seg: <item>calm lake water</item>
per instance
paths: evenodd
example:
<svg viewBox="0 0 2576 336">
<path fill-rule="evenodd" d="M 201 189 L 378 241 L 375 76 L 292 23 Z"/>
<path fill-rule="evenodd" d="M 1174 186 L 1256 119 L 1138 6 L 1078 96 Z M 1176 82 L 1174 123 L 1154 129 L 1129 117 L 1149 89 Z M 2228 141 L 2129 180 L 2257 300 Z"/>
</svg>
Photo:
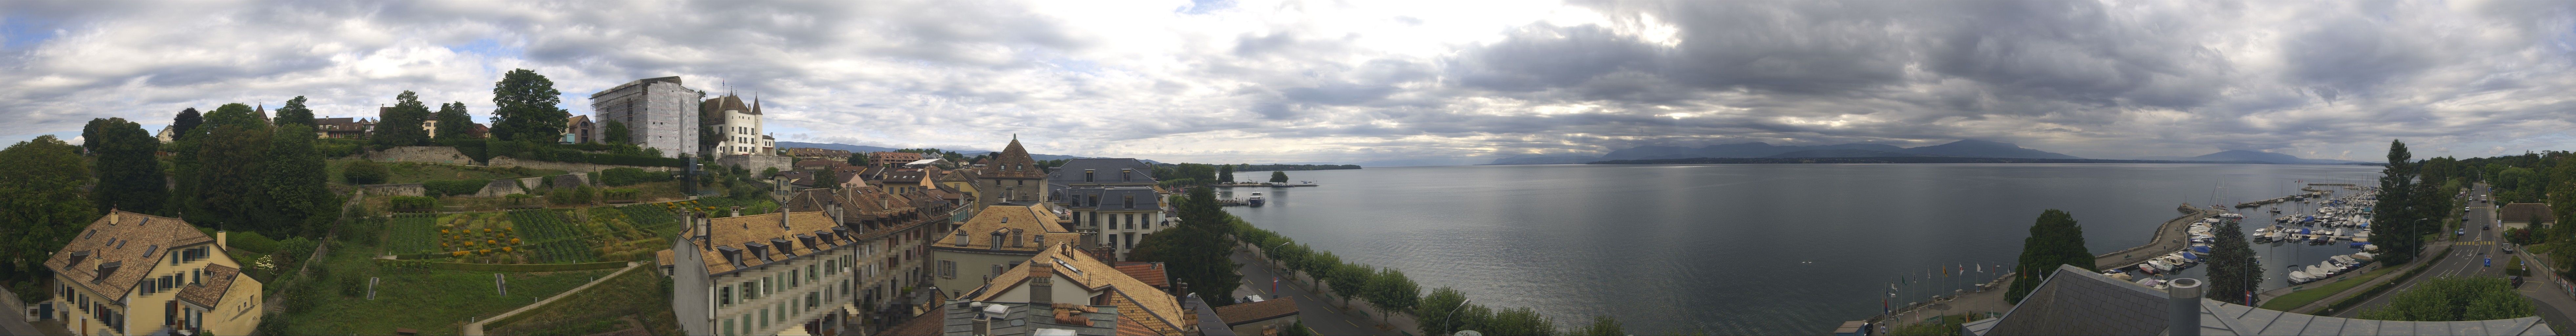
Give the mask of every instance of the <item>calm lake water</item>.
<svg viewBox="0 0 2576 336">
<path fill-rule="evenodd" d="M 2143 244 L 2157 224 L 2178 216 L 2177 205 L 2231 204 L 2299 193 L 2300 183 L 2373 183 L 2379 166 L 2216 164 L 1747 164 L 1743 165 L 1560 165 L 1401 167 L 1287 172 L 1293 180 L 1314 181 L 1323 187 L 1218 189 L 1233 198 L 1266 192 L 1269 206 L 1227 208 L 1246 220 L 1352 262 L 1399 269 L 1428 289 L 1449 285 L 1465 292 L 1475 303 L 1498 307 L 1531 306 L 1567 325 L 1596 313 L 1617 316 L 1633 334 L 1701 331 L 1716 334 L 1825 334 L 1841 322 L 1879 314 L 1890 283 L 1909 275 L 1919 282 L 1934 267 L 2012 264 L 2037 214 L 2051 208 L 2070 211 L 2085 229 L 2089 250 L 2098 254 Z M 2343 246 L 2255 245 L 2273 274 L 2263 289 L 2280 288 L 2283 268 L 2355 251 Z M 1914 285 L 1898 304 L 1950 288 Z M 2000 273 L 1975 274 L 1944 279 L 1933 273 L 1933 283 L 1988 280 Z M 2248 213 L 2247 231 L 2269 225 L 2269 213 Z"/>
</svg>

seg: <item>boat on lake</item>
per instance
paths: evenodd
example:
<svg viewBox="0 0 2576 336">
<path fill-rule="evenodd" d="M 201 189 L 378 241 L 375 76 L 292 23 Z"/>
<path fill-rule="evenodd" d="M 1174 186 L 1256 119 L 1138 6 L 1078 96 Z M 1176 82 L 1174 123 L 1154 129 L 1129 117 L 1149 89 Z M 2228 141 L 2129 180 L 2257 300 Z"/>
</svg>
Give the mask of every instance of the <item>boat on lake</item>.
<svg viewBox="0 0 2576 336">
<path fill-rule="evenodd" d="M 1247 201 L 1249 206 L 1258 207 L 1265 205 L 1265 198 L 1262 192 L 1253 192 L 1249 197 Z"/>
</svg>

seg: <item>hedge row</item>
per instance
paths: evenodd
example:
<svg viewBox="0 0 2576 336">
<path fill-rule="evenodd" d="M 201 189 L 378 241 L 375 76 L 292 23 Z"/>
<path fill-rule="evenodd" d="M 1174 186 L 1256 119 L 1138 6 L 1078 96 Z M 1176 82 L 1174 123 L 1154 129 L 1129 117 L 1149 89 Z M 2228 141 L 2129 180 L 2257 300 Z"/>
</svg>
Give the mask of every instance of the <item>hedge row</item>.
<svg viewBox="0 0 2576 336">
<path fill-rule="evenodd" d="M 607 151 L 619 149 L 618 145 L 598 144 L 545 144 L 489 139 L 458 139 L 436 142 L 441 146 L 455 147 L 458 151 L 478 161 L 487 161 L 494 157 L 505 156 L 525 160 L 639 166 L 678 167 L 684 164 L 683 160 L 655 155 L 604 153 L 590 153 L 585 151 Z"/>
<path fill-rule="evenodd" d="M 483 187 L 489 184 L 490 180 L 474 179 L 470 180 L 435 180 L 422 182 L 425 191 L 432 196 L 467 195 L 477 194 Z"/>
<path fill-rule="evenodd" d="M 375 259 L 380 263 L 390 265 L 420 265 L 436 269 L 473 271 L 516 272 L 548 272 L 619 268 L 628 265 L 625 261 L 558 264 L 495 264 L 440 262 L 420 260 L 397 260 Z M 416 254 L 404 256 L 419 256 Z"/>
<path fill-rule="evenodd" d="M 600 183 L 611 186 L 624 186 L 642 183 L 668 181 L 672 179 L 671 174 L 666 172 L 655 172 L 645 171 L 638 168 L 623 167 L 619 168 L 612 168 L 600 171 Z"/>
</svg>

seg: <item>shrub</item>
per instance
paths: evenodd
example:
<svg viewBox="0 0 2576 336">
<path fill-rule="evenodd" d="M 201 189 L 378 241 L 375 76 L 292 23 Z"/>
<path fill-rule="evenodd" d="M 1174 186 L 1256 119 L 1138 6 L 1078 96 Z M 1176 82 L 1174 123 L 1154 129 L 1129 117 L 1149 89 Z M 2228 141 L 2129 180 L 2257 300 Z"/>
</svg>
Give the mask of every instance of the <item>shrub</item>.
<svg viewBox="0 0 2576 336">
<path fill-rule="evenodd" d="M 288 266 L 299 264 L 309 258 L 314 250 L 320 246 L 313 240 L 302 237 L 292 237 L 288 239 L 278 241 L 276 254 L 282 255 L 281 259 L 286 261 L 280 268 L 292 268 Z"/>
<path fill-rule="evenodd" d="M 230 248 L 260 254 L 268 254 L 276 252 L 279 247 L 279 242 L 250 231 L 228 232 L 226 245 Z"/>
<path fill-rule="evenodd" d="M 436 208 L 436 199 L 431 197 L 419 196 L 395 196 L 389 200 L 389 204 L 394 211 L 434 211 Z"/>
<path fill-rule="evenodd" d="M 365 293 L 366 279 L 356 276 L 343 276 L 340 280 L 340 294 L 345 297 L 363 297 Z"/>
<path fill-rule="evenodd" d="M 652 172 L 630 167 L 622 167 L 603 170 L 599 174 L 601 184 L 612 186 L 624 186 L 650 182 L 671 181 L 671 175 L 666 172 Z"/>
<path fill-rule="evenodd" d="M 344 166 L 343 178 L 347 183 L 360 185 L 385 183 L 391 174 L 389 169 L 382 164 L 371 161 L 362 160 L 349 163 Z"/>
<path fill-rule="evenodd" d="M 485 185 L 489 184 L 489 180 L 444 180 L 426 181 L 422 183 L 425 190 L 430 194 L 436 196 L 461 195 L 471 195 L 480 191 Z"/>
</svg>

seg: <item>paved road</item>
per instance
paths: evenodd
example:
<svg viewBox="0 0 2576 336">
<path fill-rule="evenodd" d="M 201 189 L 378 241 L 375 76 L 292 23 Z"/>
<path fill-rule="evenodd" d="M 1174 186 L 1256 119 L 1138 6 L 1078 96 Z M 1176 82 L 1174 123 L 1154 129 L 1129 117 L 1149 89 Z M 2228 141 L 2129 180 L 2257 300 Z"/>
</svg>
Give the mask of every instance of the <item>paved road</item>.
<svg viewBox="0 0 2576 336">
<path fill-rule="evenodd" d="M 1245 252 L 1238 251 L 1232 257 L 1235 262 L 1241 265 L 1239 272 L 1244 277 L 1243 286 L 1237 289 L 1237 296 L 1250 295 L 1260 295 L 1266 298 L 1295 297 L 1300 308 L 1299 318 L 1311 329 L 1322 335 L 1396 335 L 1391 331 L 1382 331 L 1373 327 L 1377 322 L 1364 314 L 1369 313 L 1353 310 L 1346 310 L 1335 307 L 1337 299 L 1307 291 L 1311 283 L 1280 280 L 1274 291 L 1270 279 L 1280 279 L 1277 273 L 1266 267 L 1268 263 Z"/>
<path fill-rule="evenodd" d="M 2410 289 L 2423 280 L 2445 276 L 2484 276 L 2503 277 L 2501 264 L 2505 262 L 2496 244 L 2499 240 L 2499 231 L 2492 229 L 2481 229 L 2482 225 L 2493 223 L 2495 209 L 2482 202 L 2467 202 L 2474 206 L 2464 216 L 2467 234 L 2463 236 L 2446 235 L 2460 240 L 2453 247 L 2451 253 L 2416 277 L 2399 284 L 2393 289 L 2350 309 L 2335 313 L 2334 317 L 2356 318 L 2360 312 L 2386 305 L 2393 293 Z M 2475 184 L 2468 197 L 2482 197 L 2489 193 L 2485 184 Z M 2499 266 L 2491 267 L 2485 266 L 2484 259 L 2491 256 Z"/>
</svg>

